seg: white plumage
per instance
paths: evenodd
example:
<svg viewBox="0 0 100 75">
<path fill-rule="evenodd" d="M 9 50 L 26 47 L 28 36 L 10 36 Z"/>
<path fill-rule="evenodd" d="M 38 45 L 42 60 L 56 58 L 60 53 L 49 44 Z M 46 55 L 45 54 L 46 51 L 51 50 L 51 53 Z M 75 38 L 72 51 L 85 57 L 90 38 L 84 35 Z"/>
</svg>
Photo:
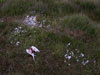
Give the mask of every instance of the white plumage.
<svg viewBox="0 0 100 75">
<path fill-rule="evenodd" d="M 40 52 L 35 46 L 31 46 L 32 49 L 36 52 Z"/>
<path fill-rule="evenodd" d="M 40 52 L 35 46 L 31 46 L 31 48 L 27 49 L 26 48 L 26 53 L 27 53 L 33 57 L 33 60 L 35 60 L 34 56 L 36 55 L 33 53 Z"/>
</svg>

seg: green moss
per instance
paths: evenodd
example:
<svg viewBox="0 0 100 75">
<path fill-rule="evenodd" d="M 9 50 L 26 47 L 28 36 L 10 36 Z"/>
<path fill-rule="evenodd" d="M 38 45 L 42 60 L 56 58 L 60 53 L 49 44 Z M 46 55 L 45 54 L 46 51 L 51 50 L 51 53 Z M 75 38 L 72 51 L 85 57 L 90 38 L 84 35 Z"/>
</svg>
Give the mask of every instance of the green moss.
<svg viewBox="0 0 100 75">
<path fill-rule="evenodd" d="M 7 0 L 0 0 L 0 3 L 2 3 Z"/>
<path fill-rule="evenodd" d="M 63 21 L 63 27 L 66 28 L 64 29 L 69 28 L 73 30 L 79 30 L 84 32 L 90 36 L 92 36 L 96 37 L 98 34 L 97 35 L 98 31 L 95 25 L 96 24 L 92 24 L 87 16 L 81 15 L 73 15 L 67 18 Z"/>
</svg>

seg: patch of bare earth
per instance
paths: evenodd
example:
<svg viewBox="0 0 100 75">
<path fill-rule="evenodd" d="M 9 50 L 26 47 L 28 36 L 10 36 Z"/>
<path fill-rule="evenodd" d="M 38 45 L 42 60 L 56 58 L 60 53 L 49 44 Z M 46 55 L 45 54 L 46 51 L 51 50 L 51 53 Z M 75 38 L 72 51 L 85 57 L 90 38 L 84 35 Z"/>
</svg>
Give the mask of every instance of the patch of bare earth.
<svg viewBox="0 0 100 75">
<path fill-rule="evenodd" d="M 75 37 L 73 38 L 81 37 L 85 35 L 85 32 L 79 30 L 75 30 L 67 29 L 65 32 L 70 36 Z"/>
<path fill-rule="evenodd" d="M 15 17 L 17 16 L 13 17 L 8 17 L 0 18 L 0 23 L 4 22 L 7 23 L 15 23 L 13 22 L 17 23 L 16 22 L 20 24 L 23 22 L 23 21 L 24 20 L 19 17 Z"/>
</svg>

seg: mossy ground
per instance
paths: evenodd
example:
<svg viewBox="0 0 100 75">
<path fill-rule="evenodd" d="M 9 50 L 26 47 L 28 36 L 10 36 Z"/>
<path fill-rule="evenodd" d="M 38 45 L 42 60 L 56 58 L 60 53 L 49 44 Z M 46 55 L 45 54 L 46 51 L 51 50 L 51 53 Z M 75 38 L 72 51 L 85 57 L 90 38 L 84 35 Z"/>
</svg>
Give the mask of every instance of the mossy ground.
<svg viewBox="0 0 100 75">
<path fill-rule="evenodd" d="M 100 67 L 99 69 L 100 63 L 100 22 L 99 24 L 100 18 L 100 8 L 99 10 L 100 4 L 99 6 L 100 1 L 99 0 L 93 1 L 87 0 L 89 1 L 72 0 L 68 1 L 66 0 L 60 1 L 62 0 L 28 0 L 30 1 L 24 0 L 0 0 L 0 74 L 3 75 L 99 75 L 100 73 Z M 68 62 L 64 62 L 65 58 L 64 56 L 66 52 L 66 44 L 71 43 L 69 50 L 73 50 L 77 49 L 81 52 L 83 52 L 90 61 L 86 66 L 82 65 L 81 62 L 76 62 L 74 58 L 70 61 L 72 65 L 68 66 Z M 17 21 L 13 21 L 12 19 L 16 20 L 19 18 L 23 18 L 26 14 L 33 15 L 37 15 L 37 20 L 40 21 L 46 19 L 46 22 L 42 28 L 39 27 L 31 28 Z M 35 62 L 33 61 L 31 56 L 30 56 L 25 52 L 25 48 L 26 49 L 33 45 L 36 46 L 40 51 L 41 52 L 36 54 L 36 60 Z M 19 32 L 15 34 L 15 28 L 19 28 L 17 27 L 21 27 L 21 29 L 19 29 Z M 48 24 L 50 24 L 50 28 L 46 28 Z M 18 46 L 15 43 L 19 41 L 20 42 Z M 94 64 L 93 62 L 95 59 L 96 63 Z"/>
</svg>

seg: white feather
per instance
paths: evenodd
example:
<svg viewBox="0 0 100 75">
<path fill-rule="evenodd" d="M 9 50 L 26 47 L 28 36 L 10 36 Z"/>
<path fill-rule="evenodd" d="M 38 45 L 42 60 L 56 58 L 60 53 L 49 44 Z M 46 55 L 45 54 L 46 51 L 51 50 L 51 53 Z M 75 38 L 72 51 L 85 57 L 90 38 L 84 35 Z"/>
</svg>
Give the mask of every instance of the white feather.
<svg viewBox="0 0 100 75">
<path fill-rule="evenodd" d="M 40 52 L 35 46 L 31 46 L 32 49 L 36 52 Z"/>
<path fill-rule="evenodd" d="M 31 46 L 32 49 L 26 49 L 26 53 L 27 53 L 32 56 L 34 61 L 35 61 L 35 57 L 34 59 L 35 55 L 34 52 L 39 52 L 40 52 L 35 46 Z M 32 50 L 34 51 L 33 53 Z"/>
</svg>

